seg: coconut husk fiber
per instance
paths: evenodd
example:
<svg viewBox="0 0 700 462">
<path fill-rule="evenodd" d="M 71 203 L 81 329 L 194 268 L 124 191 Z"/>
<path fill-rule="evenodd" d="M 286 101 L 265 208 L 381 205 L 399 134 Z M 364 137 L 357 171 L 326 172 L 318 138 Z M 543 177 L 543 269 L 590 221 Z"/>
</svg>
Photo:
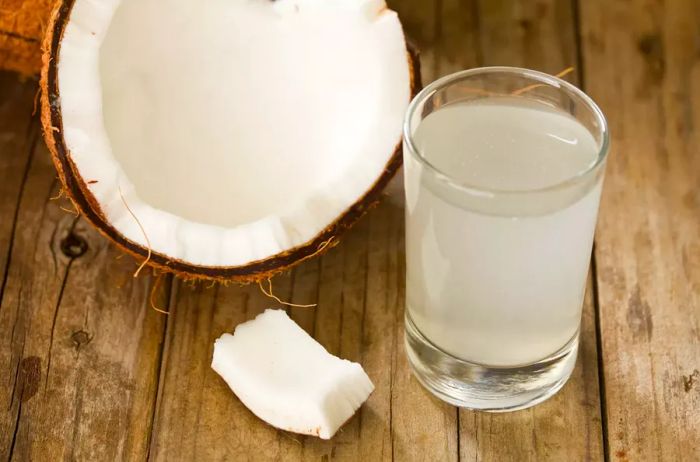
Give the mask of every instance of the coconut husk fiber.
<svg viewBox="0 0 700 462">
<path fill-rule="evenodd" d="M 5 0 L 0 3 L 0 69 L 16 71 L 24 75 L 33 75 L 39 73 L 41 66 L 41 46 L 43 34 L 49 19 L 55 0 Z"/>
</svg>

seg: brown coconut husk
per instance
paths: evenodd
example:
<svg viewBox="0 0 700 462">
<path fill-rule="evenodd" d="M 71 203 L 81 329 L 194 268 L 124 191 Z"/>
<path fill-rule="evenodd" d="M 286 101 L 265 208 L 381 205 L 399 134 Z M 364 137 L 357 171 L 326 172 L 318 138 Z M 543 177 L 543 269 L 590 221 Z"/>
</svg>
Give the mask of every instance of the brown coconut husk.
<svg viewBox="0 0 700 462">
<path fill-rule="evenodd" d="M 269 258 L 234 267 L 204 267 L 177 260 L 144 247 L 124 237 L 107 221 L 105 215 L 72 161 L 62 135 L 63 129 L 57 75 L 59 61 L 58 56 L 61 40 L 74 0 L 58 0 L 51 15 L 44 38 L 41 77 L 41 115 L 44 137 L 65 192 L 80 214 L 95 226 L 97 230 L 124 251 L 143 260 L 158 271 L 172 273 L 185 280 L 212 280 L 226 283 L 232 281 L 243 283 L 266 281 L 277 274 L 288 270 L 306 260 L 324 253 L 336 244 L 339 236 L 353 225 L 372 207 L 380 200 L 382 192 L 402 164 L 401 142 L 397 139 L 397 145 L 382 174 L 360 199 L 313 239 L 301 245 Z M 421 89 L 420 66 L 417 49 L 407 42 L 407 59 L 409 63 L 411 76 L 411 98 Z"/>
<path fill-rule="evenodd" d="M 13 70 L 25 75 L 34 75 L 39 73 L 41 66 L 41 48 L 42 38 L 56 0 L 8 0 L 0 3 L 0 69 Z"/>
</svg>

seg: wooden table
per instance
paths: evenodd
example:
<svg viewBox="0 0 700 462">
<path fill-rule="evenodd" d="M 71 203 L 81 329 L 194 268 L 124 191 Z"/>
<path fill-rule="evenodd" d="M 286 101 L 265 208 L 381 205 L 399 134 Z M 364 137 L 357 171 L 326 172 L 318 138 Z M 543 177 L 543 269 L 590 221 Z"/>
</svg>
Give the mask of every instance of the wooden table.
<svg viewBox="0 0 700 462">
<path fill-rule="evenodd" d="M 572 79 L 600 104 L 609 118 L 613 142 L 584 314 L 581 351 L 573 378 L 557 396 L 533 409 L 507 414 L 486 414 L 457 409 L 432 398 L 411 376 L 403 349 L 404 258 L 402 209 L 388 201 L 369 214 L 336 249 L 273 281 L 277 295 L 299 303 L 319 302 L 317 310 L 290 308 L 291 315 L 333 353 L 362 363 L 377 389 L 360 411 L 331 442 L 285 433 L 268 427 L 246 410 L 209 366 L 214 338 L 273 304 L 256 286 L 196 287 L 166 278 L 155 293 L 159 306 L 169 306 L 169 317 L 153 311 L 148 301 L 155 279 L 147 274 L 132 279 L 137 262 L 115 250 L 81 219 L 62 210 L 70 204 L 55 197 L 60 189 L 32 111 L 37 84 L 32 80 L 21 82 L 13 75 L 0 75 L 0 295 L 0 458 L 16 460 L 267 460 L 562 460 L 700 460 L 700 4 L 697 0 L 631 1 L 396 0 L 390 5 L 400 13 L 407 31 L 421 49 L 424 82 L 458 69 L 495 64 L 525 66 L 555 73 L 573 64 L 577 70 Z"/>
</svg>

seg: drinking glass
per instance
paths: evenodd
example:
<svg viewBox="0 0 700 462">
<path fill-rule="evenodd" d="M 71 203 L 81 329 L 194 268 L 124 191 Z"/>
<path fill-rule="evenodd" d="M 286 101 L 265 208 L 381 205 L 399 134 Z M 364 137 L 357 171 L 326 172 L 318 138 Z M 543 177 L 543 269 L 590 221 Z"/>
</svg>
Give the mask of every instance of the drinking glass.
<svg viewBox="0 0 700 462">
<path fill-rule="evenodd" d="M 405 347 L 415 376 L 431 393 L 456 406 L 492 411 L 505 411 L 527 408 L 555 394 L 569 378 L 576 361 L 581 313 L 609 142 L 606 120 L 597 105 L 578 88 L 559 78 L 528 69 L 493 67 L 462 71 L 443 78 L 424 88 L 410 104 L 405 120 L 403 138 L 406 205 L 406 276 Z"/>
</svg>

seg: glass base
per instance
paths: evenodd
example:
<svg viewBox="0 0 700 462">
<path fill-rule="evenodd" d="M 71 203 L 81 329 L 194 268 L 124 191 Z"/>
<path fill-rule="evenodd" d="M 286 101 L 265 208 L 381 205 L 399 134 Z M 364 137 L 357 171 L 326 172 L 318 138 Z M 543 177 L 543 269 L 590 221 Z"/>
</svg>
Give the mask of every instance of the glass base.
<svg viewBox="0 0 700 462">
<path fill-rule="evenodd" d="M 566 383 L 572 372 L 576 361 L 578 346 L 578 333 L 561 349 L 549 357 L 535 363 L 510 367 L 492 367 L 466 361 L 455 357 L 437 347 L 421 334 L 407 313 L 405 320 L 405 344 L 410 365 L 415 375 L 422 385 L 439 398 L 453 405 L 470 409 L 494 412 L 514 411 L 531 407 L 551 397 Z"/>
</svg>

